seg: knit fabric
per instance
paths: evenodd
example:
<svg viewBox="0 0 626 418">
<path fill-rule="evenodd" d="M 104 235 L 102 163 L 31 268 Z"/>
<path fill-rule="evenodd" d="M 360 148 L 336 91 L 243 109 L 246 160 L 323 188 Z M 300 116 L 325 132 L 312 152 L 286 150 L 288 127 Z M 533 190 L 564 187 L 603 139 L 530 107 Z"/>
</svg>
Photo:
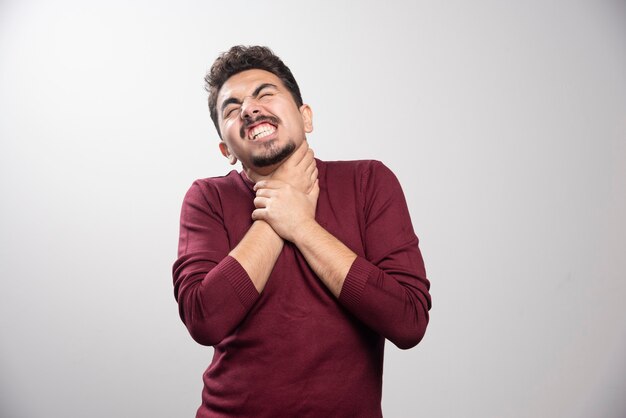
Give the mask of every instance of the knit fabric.
<svg viewBox="0 0 626 418">
<path fill-rule="evenodd" d="M 343 285 L 339 298 L 335 298 L 310 268 L 299 250 L 291 242 L 286 242 L 263 291 L 259 294 L 242 266 L 228 254 L 243 237 L 252 224 L 250 215 L 254 209 L 252 184 L 244 174 L 233 171 L 225 176 L 195 181 L 187 193 L 182 206 L 178 258 L 173 267 L 174 290 L 181 317 L 193 338 L 200 344 L 215 346 L 213 360 L 203 376 L 204 386 L 198 417 L 380 417 L 384 342 L 386 338 L 404 350 L 416 345 L 424 336 L 431 302 L 424 266 L 401 187 L 392 172 L 379 161 L 317 162 L 320 190 L 316 214 L 317 222 L 357 254 Z"/>
</svg>

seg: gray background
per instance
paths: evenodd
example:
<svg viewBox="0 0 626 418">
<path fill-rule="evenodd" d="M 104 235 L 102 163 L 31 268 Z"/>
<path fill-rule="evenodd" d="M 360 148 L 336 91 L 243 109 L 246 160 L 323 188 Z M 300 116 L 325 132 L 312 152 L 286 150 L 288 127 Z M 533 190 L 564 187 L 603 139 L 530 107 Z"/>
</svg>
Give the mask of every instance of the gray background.
<svg viewBox="0 0 626 418">
<path fill-rule="evenodd" d="M 318 156 L 326 160 L 368 158 L 383 160 L 397 174 L 404 188 L 432 282 L 433 308 L 428 332 L 420 346 L 405 352 L 387 344 L 383 407 L 387 417 L 626 417 L 626 310 L 624 306 L 626 260 L 626 4 L 622 1 L 452 1 L 318 2 L 7 1 L 0 2 L 0 208 L 2 289 L 0 293 L 0 416 L 8 418 L 61 417 L 192 417 L 200 402 L 201 375 L 213 352 L 194 343 L 179 320 L 169 272 L 176 255 L 179 210 L 184 193 L 195 178 L 224 174 L 231 168 L 217 150 L 217 138 L 208 115 L 202 77 L 215 56 L 234 44 L 268 44 L 290 65 L 314 114 L 315 132 L 308 137 Z"/>
</svg>

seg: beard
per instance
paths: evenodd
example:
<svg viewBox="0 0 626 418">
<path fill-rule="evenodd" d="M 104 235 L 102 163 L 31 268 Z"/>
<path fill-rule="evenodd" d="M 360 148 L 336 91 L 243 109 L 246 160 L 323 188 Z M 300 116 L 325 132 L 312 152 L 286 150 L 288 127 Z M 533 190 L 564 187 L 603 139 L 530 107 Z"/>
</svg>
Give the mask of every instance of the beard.
<svg viewBox="0 0 626 418">
<path fill-rule="evenodd" d="M 262 155 L 251 156 L 251 161 L 253 165 L 260 168 L 265 167 L 271 166 L 277 164 L 281 162 L 291 155 L 294 151 L 296 147 L 295 143 L 291 139 L 284 147 L 276 149 L 273 142 L 274 141 L 263 144 L 267 152 Z"/>
</svg>

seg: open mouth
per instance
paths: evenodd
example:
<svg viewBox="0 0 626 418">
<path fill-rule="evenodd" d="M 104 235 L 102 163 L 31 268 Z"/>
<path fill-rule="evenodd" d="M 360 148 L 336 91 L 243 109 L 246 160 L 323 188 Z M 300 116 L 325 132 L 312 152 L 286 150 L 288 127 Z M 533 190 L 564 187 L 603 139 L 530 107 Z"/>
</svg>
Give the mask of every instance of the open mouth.
<svg viewBox="0 0 626 418">
<path fill-rule="evenodd" d="M 248 139 L 255 140 L 263 138 L 272 134 L 276 131 L 276 127 L 269 123 L 265 122 L 255 126 L 248 131 Z"/>
</svg>

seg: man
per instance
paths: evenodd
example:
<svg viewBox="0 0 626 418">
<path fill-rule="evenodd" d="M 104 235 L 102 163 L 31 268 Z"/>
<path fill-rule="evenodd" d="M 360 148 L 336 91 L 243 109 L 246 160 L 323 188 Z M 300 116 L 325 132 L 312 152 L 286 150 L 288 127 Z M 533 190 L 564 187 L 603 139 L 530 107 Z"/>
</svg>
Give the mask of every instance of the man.
<svg viewBox="0 0 626 418">
<path fill-rule="evenodd" d="M 315 159 L 305 136 L 313 130 L 311 108 L 303 103 L 298 86 L 289 68 L 266 47 L 236 47 L 218 57 L 206 77 L 211 117 L 221 138 L 220 151 L 233 164 L 241 161 L 242 171 L 194 182 L 187 194 L 182 207 L 178 258 L 173 267 L 175 294 L 183 321 L 197 343 L 214 346 L 213 361 L 205 373 L 202 402 L 196 417 L 380 417 L 384 339 L 404 349 L 417 345 L 425 333 L 431 303 L 423 263 L 400 185 L 391 171 L 378 161 L 326 162 Z"/>
</svg>

